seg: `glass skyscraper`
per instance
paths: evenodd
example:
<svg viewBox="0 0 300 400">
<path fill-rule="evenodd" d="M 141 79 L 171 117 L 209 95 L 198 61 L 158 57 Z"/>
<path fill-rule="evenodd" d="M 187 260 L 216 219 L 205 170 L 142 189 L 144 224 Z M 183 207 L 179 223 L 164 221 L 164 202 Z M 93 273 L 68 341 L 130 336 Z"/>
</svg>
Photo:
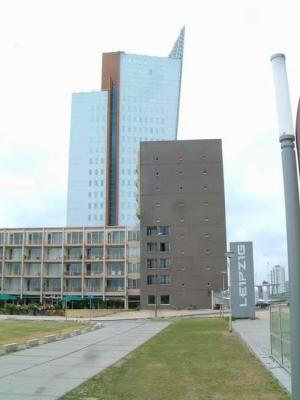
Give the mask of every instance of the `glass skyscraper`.
<svg viewBox="0 0 300 400">
<path fill-rule="evenodd" d="M 177 136 L 182 64 L 184 43 L 184 27 L 180 33 L 168 57 L 158 57 L 129 54 L 122 52 L 104 53 L 102 60 L 102 90 L 96 92 L 74 93 L 72 99 L 72 109 L 70 143 L 67 218 L 67 226 L 88 226 L 105 225 L 133 227 L 139 224 L 136 214 L 137 178 L 137 167 L 140 141 L 174 140 Z"/>
</svg>

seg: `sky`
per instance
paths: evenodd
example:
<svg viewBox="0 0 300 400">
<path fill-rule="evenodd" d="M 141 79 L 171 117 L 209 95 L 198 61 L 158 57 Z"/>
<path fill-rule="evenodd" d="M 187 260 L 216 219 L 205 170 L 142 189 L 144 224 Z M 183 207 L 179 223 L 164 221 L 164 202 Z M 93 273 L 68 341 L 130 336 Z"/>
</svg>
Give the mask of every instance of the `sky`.
<svg viewBox="0 0 300 400">
<path fill-rule="evenodd" d="M 101 56 L 102 52 L 122 50 L 129 53 L 167 56 L 182 26 L 186 25 L 186 32 L 178 139 L 199 139 L 222 138 L 223 146 L 228 241 L 254 241 L 255 279 L 257 283 L 267 278 L 270 268 L 276 264 L 287 265 L 285 218 L 280 149 L 270 55 L 280 52 L 286 53 L 293 114 L 295 118 L 300 88 L 300 56 L 299 49 L 300 27 L 297 1 L 239 0 L 187 1 L 167 0 L 109 0 L 0 0 L 0 188 L 0 227 L 27 227 L 64 226 L 66 222 L 66 209 L 71 92 L 99 90 L 101 79 Z"/>
</svg>

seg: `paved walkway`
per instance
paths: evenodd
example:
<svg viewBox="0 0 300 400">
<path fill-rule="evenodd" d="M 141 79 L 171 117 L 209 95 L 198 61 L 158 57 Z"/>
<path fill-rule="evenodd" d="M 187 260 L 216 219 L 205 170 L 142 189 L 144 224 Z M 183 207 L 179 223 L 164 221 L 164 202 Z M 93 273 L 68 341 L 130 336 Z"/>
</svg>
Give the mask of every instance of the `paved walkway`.
<svg viewBox="0 0 300 400">
<path fill-rule="evenodd" d="M 287 391 L 291 393 L 291 381 L 290 374 L 275 361 L 271 356 L 269 319 L 269 311 L 259 311 L 257 314 L 257 319 L 253 320 L 237 320 L 233 322 L 233 328 L 241 337 L 255 354 L 257 357 Z"/>
<path fill-rule="evenodd" d="M 125 321 L 105 322 L 104 328 L 78 336 L 0 357 L 0 400 L 51 400 L 56 399 L 119 360 L 135 349 L 168 325 L 166 321 L 142 321 Z"/>
</svg>

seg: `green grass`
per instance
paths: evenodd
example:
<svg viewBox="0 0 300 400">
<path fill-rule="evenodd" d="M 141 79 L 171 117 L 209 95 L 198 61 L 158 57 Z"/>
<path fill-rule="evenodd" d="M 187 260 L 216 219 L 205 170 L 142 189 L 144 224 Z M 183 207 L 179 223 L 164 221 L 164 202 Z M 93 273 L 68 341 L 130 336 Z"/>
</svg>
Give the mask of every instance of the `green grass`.
<svg viewBox="0 0 300 400">
<path fill-rule="evenodd" d="M 225 319 L 182 319 L 172 323 L 169 327 L 131 354 L 126 359 L 86 382 L 62 398 L 64 400 L 174 400 L 265 400 L 286 400 L 290 398 L 280 387 L 270 374 L 248 350 L 236 335 L 227 333 L 227 325 Z"/>
<path fill-rule="evenodd" d="M 8 343 L 16 343 L 20 344 L 25 343 L 26 340 L 34 338 L 42 339 L 45 336 L 51 334 L 58 334 L 64 332 L 68 332 L 85 326 L 81 323 L 71 322 L 49 321 L 29 321 L 7 320 L 0 320 L 0 350 L 2 345 Z"/>
</svg>

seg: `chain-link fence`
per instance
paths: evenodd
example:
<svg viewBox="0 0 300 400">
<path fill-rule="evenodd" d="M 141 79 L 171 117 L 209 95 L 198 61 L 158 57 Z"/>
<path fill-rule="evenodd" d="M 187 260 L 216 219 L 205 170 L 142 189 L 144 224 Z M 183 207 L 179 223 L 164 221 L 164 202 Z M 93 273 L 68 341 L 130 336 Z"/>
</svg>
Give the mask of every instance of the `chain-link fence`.
<svg viewBox="0 0 300 400">
<path fill-rule="evenodd" d="M 290 332 L 289 325 L 290 311 L 289 302 L 286 300 L 282 300 L 271 302 L 270 309 L 270 323 L 271 345 L 271 354 L 274 359 L 287 370 L 290 371 L 291 366 L 290 363 Z"/>
</svg>

